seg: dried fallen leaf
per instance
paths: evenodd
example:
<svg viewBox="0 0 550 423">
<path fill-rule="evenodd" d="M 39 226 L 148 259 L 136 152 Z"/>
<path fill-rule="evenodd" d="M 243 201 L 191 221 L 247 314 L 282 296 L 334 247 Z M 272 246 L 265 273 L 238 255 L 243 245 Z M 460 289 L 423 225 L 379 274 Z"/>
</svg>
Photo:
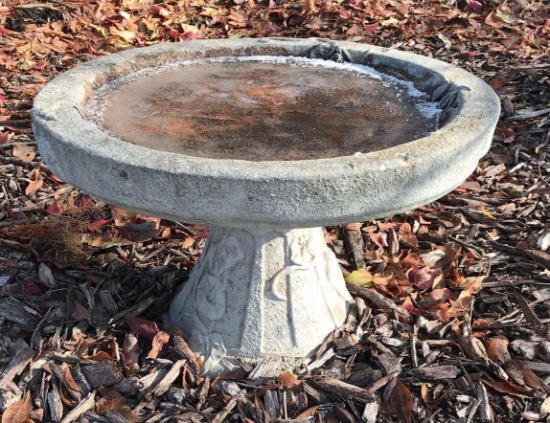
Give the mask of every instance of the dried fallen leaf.
<svg viewBox="0 0 550 423">
<path fill-rule="evenodd" d="M 411 282 L 415 284 L 421 290 L 434 288 L 437 287 L 443 278 L 443 273 L 442 269 L 438 268 L 432 268 L 427 266 L 419 269 L 411 269 L 407 272 L 407 276 Z"/>
<path fill-rule="evenodd" d="M 0 145 L 8 143 L 8 142 L 13 134 L 9 132 L 0 132 Z"/>
<path fill-rule="evenodd" d="M 301 384 L 301 381 L 291 372 L 287 371 L 282 373 L 279 377 L 279 382 L 282 386 L 286 388 L 291 389 Z"/>
<path fill-rule="evenodd" d="M 36 283 L 29 279 L 20 280 L 24 290 L 24 291 L 32 295 L 39 295 L 44 294 L 42 290 Z"/>
<path fill-rule="evenodd" d="M 36 156 L 36 151 L 35 147 L 27 144 L 18 143 L 13 147 L 12 155 L 17 158 L 26 162 L 31 162 Z"/>
<path fill-rule="evenodd" d="M 404 223 L 399 227 L 398 234 L 400 240 L 409 245 L 414 247 L 418 247 L 418 240 L 416 236 L 413 232 L 410 224 L 408 223 Z"/>
<path fill-rule="evenodd" d="M 451 306 L 449 309 L 449 313 L 451 317 L 456 317 L 461 316 L 470 312 L 473 299 L 472 294 L 467 291 L 461 291 L 461 292 L 457 300 L 451 300 Z"/>
<path fill-rule="evenodd" d="M 460 283 L 460 287 L 465 290 L 469 292 L 471 294 L 475 294 L 479 292 L 482 288 L 482 284 L 484 280 L 484 276 L 480 276 L 476 277 L 468 277 L 463 279 Z"/>
<path fill-rule="evenodd" d="M 145 318 L 132 316 L 129 316 L 124 319 L 126 324 L 129 328 L 132 333 L 143 336 L 147 339 L 152 341 L 157 333 L 160 331 L 156 323 Z"/>
<path fill-rule="evenodd" d="M 432 385 L 425 383 L 421 385 L 421 396 L 426 405 L 429 409 L 433 409 L 439 406 L 443 400 L 447 397 L 448 391 L 441 385 L 437 385 L 436 387 L 432 387 Z"/>
<path fill-rule="evenodd" d="M 74 378 L 70 370 L 70 367 L 67 367 L 67 368 L 64 375 L 64 381 L 67 385 L 70 388 L 75 391 L 80 392 L 81 392 L 81 390 L 79 386 L 74 379 Z"/>
<path fill-rule="evenodd" d="M 413 400 L 412 395 L 409 389 L 397 378 L 396 384 L 393 390 L 390 398 L 390 402 L 393 410 L 401 421 L 405 421 L 407 423 L 411 423 L 412 408 L 413 404 Z"/>
<path fill-rule="evenodd" d="M 107 412 L 118 411 L 124 406 L 125 402 L 125 398 L 120 393 L 113 389 L 101 388 L 100 392 L 102 396 L 97 402 L 96 407 L 97 412 L 100 414 Z"/>
<path fill-rule="evenodd" d="M 504 368 L 508 375 L 517 383 L 542 392 L 544 388 L 540 380 L 533 371 L 522 362 L 518 360 L 512 359 L 505 364 Z"/>
<path fill-rule="evenodd" d="M 29 196 L 34 194 L 43 187 L 43 180 L 41 179 L 36 179 L 38 180 L 34 180 L 30 181 L 25 191 L 25 195 Z"/>
<path fill-rule="evenodd" d="M 170 335 L 163 331 L 159 331 L 154 337 L 152 341 L 152 347 L 150 351 L 147 356 L 148 359 L 156 359 L 164 347 L 170 340 Z"/>
<path fill-rule="evenodd" d="M 496 381 L 492 381 L 481 379 L 483 383 L 501 393 L 507 394 L 518 397 L 523 398 L 529 398 L 529 391 L 525 389 L 506 381 L 502 380 Z"/>
<path fill-rule="evenodd" d="M 295 420 L 314 416 L 317 412 L 318 408 L 318 406 L 313 406 L 306 409 L 296 416 Z"/>
<path fill-rule="evenodd" d="M 2 420 L 1 423 L 19 423 L 26 422 L 32 410 L 32 402 L 30 392 L 26 392 L 21 400 L 16 402 L 7 408 L 2 416 Z"/>
<path fill-rule="evenodd" d="M 89 320 L 91 316 L 90 312 L 88 311 L 86 307 L 85 307 L 77 301 L 76 300 L 74 306 L 73 317 L 78 321 Z"/>
<path fill-rule="evenodd" d="M 509 340 L 505 336 L 501 335 L 497 335 L 497 336 L 489 338 L 484 341 L 484 345 L 486 349 L 487 354 L 491 360 L 499 362 L 502 364 L 508 362 L 511 358 L 511 357 L 508 351 Z"/>
<path fill-rule="evenodd" d="M 372 287 L 374 283 L 374 274 L 371 273 L 369 269 L 362 268 L 352 272 L 345 278 L 346 282 L 356 285 L 361 286 L 368 288 Z"/>
</svg>

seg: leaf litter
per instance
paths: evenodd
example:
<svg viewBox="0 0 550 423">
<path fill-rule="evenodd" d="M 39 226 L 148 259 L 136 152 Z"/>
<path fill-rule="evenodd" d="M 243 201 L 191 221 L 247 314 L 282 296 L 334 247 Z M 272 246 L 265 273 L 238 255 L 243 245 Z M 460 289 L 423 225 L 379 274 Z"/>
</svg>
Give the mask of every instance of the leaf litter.
<svg viewBox="0 0 550 423">
<path fill-rule="evenodd" d="M 8 0 L 0 3 L 0 405 L 1 422 L 128 422 L 273 421 L 326 422 L 455 421 L 544 421 L 549 414 L 550 350 L 550 231 L 548 224 L 550 113 L 549 47 L 550 17 L 548 2 L 527 0 L 509 2 L 436 0 L 429 2 L 373 0 L 281 1 L 235 0 L 231 2 L 126 0 L 116 2 L 67 0 L 44 3 Z M 189 348 L 181 331 L 166 331 L 161 316 L 167 309 L 174 290 L 188 276 L 204 245 L 209 228 L 151 218 L 122 210 L 87 196 L 54 176 L 38 155 L 28 117 L 34 95 L 55 75 L 87 60 L 127 48 L 170 41 L 243 36 L 323 37 L 363 42 L 439 58 L 462 67 L 483 78 L 499 94 L 503 110 L 490 152 L 482 159 L 476 172 L 454 192 L 418 210 L 384 219 L 327 228 L 327 241 L 335 252 L 354 298 L 346 324 L 330 335 L 309 364 L 283 373 L 281 359 L 273 357 L 211 380 L 200 376 L 201 361 Z"/>
</svg>

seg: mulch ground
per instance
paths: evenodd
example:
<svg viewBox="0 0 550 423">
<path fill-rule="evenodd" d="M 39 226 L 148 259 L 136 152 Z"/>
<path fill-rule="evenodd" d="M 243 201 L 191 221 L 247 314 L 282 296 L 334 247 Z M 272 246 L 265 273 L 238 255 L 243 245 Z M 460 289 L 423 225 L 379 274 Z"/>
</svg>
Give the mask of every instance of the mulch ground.
<svg viewBox="0 0 550 423">
<path fill-rule="evenodd" d="M 546 421 L 550 412 L 550 224 L 549 215 L 550 165 L 547 159 L 550 136 L 550 7 L 548 1 L 434 0 L 420 2 L 407 0 L 246 1 L 60 0 L 41 2 L 0 0 L 0 409 L 3 423 L 38 422 L 331 422 L 420 421 L 493 422 Z M 200 361 L 188 350 L 184 333 L 164 328 L 160 322 L 175 288 L 185 281 L 202 250 L 208 228 L 138 215 L 88 197 L 52 174 L 37 153 L 29 115 L 33 97 L 52 78 L 76 64 L 123 49 L 171 41 L 244 36 L 324 37 L 370 43 L 438 58 L 462 67 L 483 78 L 501 97 L 502 113 L 492 147 L 468 181 L 439 201 L 402 215 L 326 229 L 326 239 L 336 253 L 355 300 L 346 324 L 332 334 L 311 362 L 292 372 L 281 372 L 281 359 L 273 356 L 254 366 L 243 363 L 241 370 L 212 379 L 200 377 Z"/>
</svg>

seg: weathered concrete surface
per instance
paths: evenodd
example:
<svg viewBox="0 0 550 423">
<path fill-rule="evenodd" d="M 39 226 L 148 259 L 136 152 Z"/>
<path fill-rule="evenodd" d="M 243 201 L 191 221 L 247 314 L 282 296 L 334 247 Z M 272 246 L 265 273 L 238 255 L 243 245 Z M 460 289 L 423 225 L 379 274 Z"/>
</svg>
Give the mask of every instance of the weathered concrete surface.
<svg viewBox="0 0 550 423">
<path fill-rule="evenodd" d="M 108 135 L 84 116 L 83 107 L 92 92 L 107 81 L 148 67 L 197 58 L 222 56 L 279 55 L 305 56 L 308 50 L 324 41 L 317 39 L 240 39 L 167 44 L 123 52 L 81 65 L 51 82 L 36 98 L 32 114 L 34 131 L 42 157 L 58 176 L 95 196 L 129 209 L 174 220 L 215 225 L 208 248 L 182 293 L 177 296 L 171 311 L 173 319 L 191 334 L 191 344 L 207 358 L 206 372 L 231 368 L 231 356 L 258 357 L 269 352 L 301 357 L 312 351 L 331 330 L 343 322 L 348 299 L 333 256 L 328 253 L 319 230 L 297 230 L 385 216 L 408 210 L 436 199 L 452 190 L 466 179 L 489 148 L 500 110 L 498 98 L 484 82 L 461 69 L 433 59 L 367 45 L 339 42 L 356 62 L 412 82 L 444 110 L 440 129 L 423 138 L 379 151 L 317 160 L 279 161 L 248 161 L 199 158 L 136 146 Z"/>
<path fill-rule="evenodd" d="M 311 354 L 323 341 L 329 333 L 343 324 L 346 318 L 350 297 L 334 254 L 326 245 L 321 228 L 305 229 L 295 229 L 288 231 L 257 228 L 253 230 L 213 227 L 211 231 L 204 251 L 184 288 L 174 299 L 171 308 L 171 322 L 181 327 L 188 336 L 190 347 L 205 358 L 203 369 L 210 375 L 236 366 L 232 357 L 258 359 L 267 354 L 274 354 L 290 357 L 305 357 Z"/>
<path fill-rule="evenodd" d="M 453 189 L 467 178 L 489 147 L 499 113 L 499 101 L 491 89 L 479 79 L 459 68 L 427 57 L 355 43 L 338 43 L 350 53 L 354 61 L 413 82 L 418 89 L 427 92 L 445 108 L 444 123 L 440 129 L 421 139 L 376 152 L 318 160 L 276 162 L 204 159 L 140 147 L 113 138 L 82 116 L 81 111 L 91 92 L 105 81 L 150 66 L 208 56 L 253 55 L 289 55 L 304 56 L 311 47 L 320 43 L 320 39 L 241 39 L 237 40 L 213 40 L 168 44 L 127 51 L 83 64 L 55 79 L 37 95 L 32 113 L 34 130 L 41 154 L 52 170 L 63 179 L 100 198 L 130 209 L 175 220 L 229 227 L 246 227 L 253 225 L 289 228 L 314 227 L 380 217 L 408 210 L 436 199 Z"/>
</svg>

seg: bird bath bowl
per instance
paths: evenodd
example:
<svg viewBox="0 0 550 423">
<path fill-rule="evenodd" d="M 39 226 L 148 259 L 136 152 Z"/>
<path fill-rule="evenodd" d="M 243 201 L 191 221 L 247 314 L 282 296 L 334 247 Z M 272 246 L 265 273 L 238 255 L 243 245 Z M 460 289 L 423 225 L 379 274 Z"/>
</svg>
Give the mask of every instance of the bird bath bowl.
<svg viewBox="0 0 550 423">
<path fill-rule="evenodd" d="M 34 132 L 43 158 L 57 175 L 94 196 L 132 210 L 169 219 L 212 226 L 204 252 L 181 291 L 173 299 L 170 315 L 172 323 L 182 328 L 192 349 L 204 357 L 204 372 L 212 374 L 235 367 L 235 358 L 256 359 L 273 354 L 294 358 L 309 357 L 329 333 L 345 321 L 350 298 L 334 254 L 327 247 L 320 227 L 387 216 L 425 204 L 451 191 L 468 177 L 489 147 L 500 109 L 498 98 L 485 83 L 462 69 L 430 58 L 362 44 L 321 40 L 268 38 L 185 42 L 130 50 L 85 63 L 55 79 L 37 95 L 32 114 Z"/>
</svg>

